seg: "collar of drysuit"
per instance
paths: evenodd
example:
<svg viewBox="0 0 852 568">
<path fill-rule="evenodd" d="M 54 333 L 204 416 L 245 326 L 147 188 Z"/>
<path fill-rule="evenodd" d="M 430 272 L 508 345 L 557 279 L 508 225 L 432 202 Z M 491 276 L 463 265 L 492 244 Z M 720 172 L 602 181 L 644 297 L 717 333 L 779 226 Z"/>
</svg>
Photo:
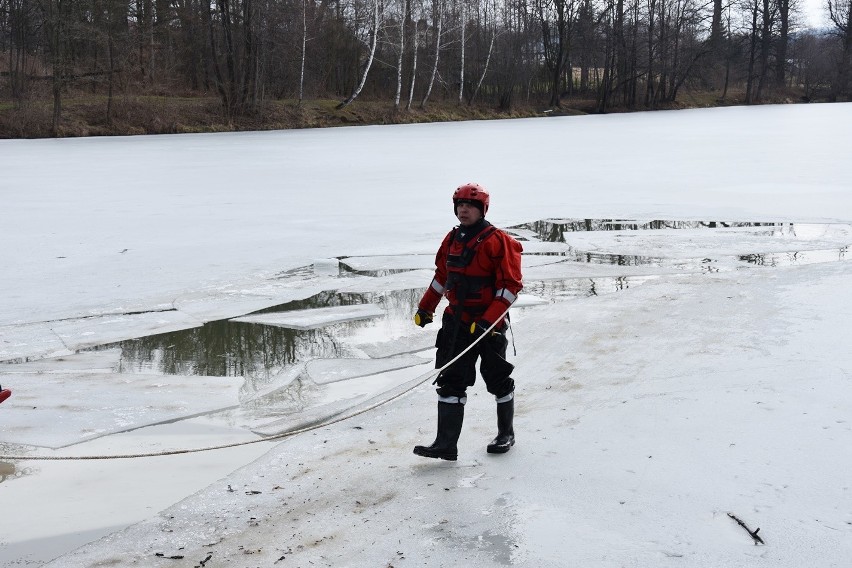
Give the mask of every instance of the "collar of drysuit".
<svg viewBox="0 0 852 568">
<path fill-rule="evenodd" d="M 482 218 L 471 226 L 459 225 L 456 231 L 455 239 L 461 242 L 466 243 L 478 235 L 485 229 L 492 225 L 488 221 Z"/>
</svg>

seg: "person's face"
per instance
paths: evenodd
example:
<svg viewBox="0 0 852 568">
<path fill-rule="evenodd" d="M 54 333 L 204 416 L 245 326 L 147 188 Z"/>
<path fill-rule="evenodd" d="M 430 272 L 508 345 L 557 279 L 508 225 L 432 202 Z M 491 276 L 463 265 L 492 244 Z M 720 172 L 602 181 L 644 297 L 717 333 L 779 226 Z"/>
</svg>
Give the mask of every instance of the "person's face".
<svg viewBox="0 0 852 568">
<path fill-rule="evenodd" d="M 456 211 L 456 215 L 458 219 L 463 226 L 469 226 L 474 224 L 482 218 L 482 215 L 478 207 L 471 204 L 462 202 L 457 205 Z"/>
</svg>

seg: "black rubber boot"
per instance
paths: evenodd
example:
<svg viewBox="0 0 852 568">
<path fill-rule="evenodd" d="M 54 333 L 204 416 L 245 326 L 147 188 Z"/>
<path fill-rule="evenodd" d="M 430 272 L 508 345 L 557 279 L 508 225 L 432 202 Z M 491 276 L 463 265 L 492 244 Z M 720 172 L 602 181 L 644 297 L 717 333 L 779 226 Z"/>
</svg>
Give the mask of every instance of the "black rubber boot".
<svg viewBox="0 0 852 568">
<path fill-rule="evenodd" d="M 498 432 L 497 436 L 487 447 L 487 452 L 500 454 L 508 452 L 515 442 L 513 426 L 514 404 L 514 397 L 511 400 L 497 404 L 497 412 Z"/>
<path fill-rule="evenodd" d="M 462 428 L 464 413 L 464 404 L 439 402 L 438 407 L 437 437 L 431 446 L 414 446 L 414 454 L 425 457 L 456 461 L 458 455 L 457 444 Z"/>
</svg>

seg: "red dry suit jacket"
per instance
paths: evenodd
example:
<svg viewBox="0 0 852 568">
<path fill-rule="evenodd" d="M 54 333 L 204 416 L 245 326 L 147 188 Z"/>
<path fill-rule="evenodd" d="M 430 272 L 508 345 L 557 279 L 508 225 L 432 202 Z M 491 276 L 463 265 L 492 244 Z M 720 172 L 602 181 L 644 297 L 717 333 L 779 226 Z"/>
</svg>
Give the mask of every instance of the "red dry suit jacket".
<svg viewBox="0 0 852 568">
<path fill-rule="evenodd" d="M 477 231 L 473 236 L 466 234 L 467 228 L 460 226 L 453 229 L 445 236 L 436 256 L 436 269 L 434 278 L 419 304 L 418 308 L 430 313 L 434 312 L 442 296 L 446 296 L 450 304 L 446 311 L 452 315 L 461 307 L 461 321 L 468 322 L 482 320 L 494 324 L 514 301 L 522 287 L 521 256 L 522 246 L 516 239 L 484 221 L 468 230 Z"/>
</svg>

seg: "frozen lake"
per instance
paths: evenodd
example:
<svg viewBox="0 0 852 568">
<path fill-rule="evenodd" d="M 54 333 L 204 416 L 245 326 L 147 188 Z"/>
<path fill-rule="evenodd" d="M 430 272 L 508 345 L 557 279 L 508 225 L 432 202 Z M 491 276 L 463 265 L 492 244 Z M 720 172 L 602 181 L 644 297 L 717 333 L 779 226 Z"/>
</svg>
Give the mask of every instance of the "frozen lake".
<svg viewBox="0 0 852 568">
<path fill-rule="evenodd" d="M 850 105 L 822 105 L 479 123 L 228 135 L 0 142 L 0 158 L 9 174 L 0 189 L 9 222 L 2 225 L 3 265 L 19 267 L 0 276 L 0 384 L 15 392 L 0 408 L 0 455 L 68 456 L 146 453 L 256 441 L 369 404 L 430 372 L 434 335 L 410 324 L 414 306 L 430 280 L 436 244 L 453 223 L 449 195 L 459 182 L 475 179 L 492 189 L 492 220 L 524 243 L 524 292 L 513 312 L 520 384 L 528 384 L 530 405 L 565 367 L 576 382 L 602 381 L 589 400 L 566 391 L 534 416 L 518 417 L 528 428 L 570 432 L 565 441 L 582 454 L 583 426 L 557 420 L 562 407 L 591 418 L 608 408 L 609 381 L 637 374 L 645 359 L 691 349 L 698 355 L 667 364 L 668 392 L 697 374 L 728 366 L 727 391 L 707 390 L 695 412 L 707 412 L 766 353 L 793 374 L 802 354 L 774 352 L 772 318 L 748 319 L 757 295 L 804 318 L 806 302 L 830 327 L 806 342 L 811 356 L 833 352 L 828 337 L 845 332 L 841 317 L 851 306 L 828 292 L 811 300 L 812 290 L 847 282 L 852 228 L 852 176 L 842 164 L 850 141 Z M 162 511 L 254 460 L 262 472 L 284 452 L 299 451 L 301 460 L 324 462 L 325 447 L 305 446 L 306 433 L 275 447 L 270 441 L 186 456 L 110 461 L 0 460 L 0 499 L 22 515 L 0 518 L 0 561 L 39 563 Z M 610 345 L 609 359 L 577 341 L 611 332 L 596 310 L 627 326 L 657 312 L 682 330 L 674 334 L 660 321 Z M 432 430 L 431 412 L 405 427 L 393 413 L 430 394 L 423 386 L 360 425 L 375 442 L 387 428 Z M 544 565 L 560 555 L 552 546 L 530 553 L 532 532 L 522 538 L 496 539 L 490 550 L 509 564 Z M 380 462 L 420 471 L 405 447 L 379 440 Z M 460 466 L 498 479 L 488 493 L 522 490 L 489 465 L 461 461 Z M 829 355 L 823 375 L 839 387 L 849 375 L 848 356 Z M 728 334 L 700 322 L 712 312 L 739 331 Z M 79 557 L 103 561 L 115 548 L 93 546 Z M 637 527 L 626 521 L 615 529 L 628 544 Z M 122 537 L 145 541 L 145 522 Z M 697 557 L 714 566 L 711 552 L 691 544 Z M 545 448 L 531 439 L 510 455 Z M 687 297 L 697 304 L 668 314 Z M 660 142 L 655 150 L 639 142 L 649 136 Z M 662 397 L 672 412 L 682 398 Z M 609 433 L 620 440 L 627 434 L 614 424 Z M 519 556 L 508 540 L 528 550 Z M 450 545 L 449 558 L 465 558 Z M 181 508 L 198 510 L 191 497 Z M 642 550 L 625 543 L 625 555 Z M 555 456 L 557 469 L 572 467 Z M 788 382 L 781 371 L 777 393 Z M 672 468 L 659 474 L 675 481 Z M 666 184 L 653 174 L 665 170 Z"/>
</svg>

